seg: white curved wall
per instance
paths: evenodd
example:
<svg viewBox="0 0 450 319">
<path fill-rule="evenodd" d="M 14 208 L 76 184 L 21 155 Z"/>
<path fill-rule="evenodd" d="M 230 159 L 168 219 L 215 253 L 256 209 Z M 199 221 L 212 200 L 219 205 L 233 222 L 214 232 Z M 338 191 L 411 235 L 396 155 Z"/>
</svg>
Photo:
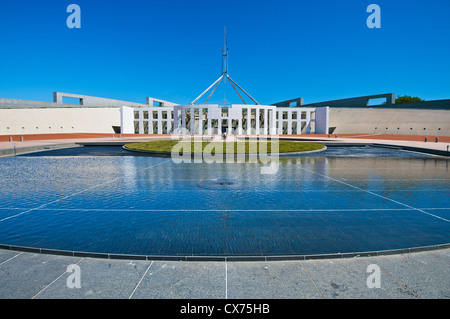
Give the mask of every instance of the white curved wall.
<svg viewBox="0 0 450 319">
<path fill-rule="evenodd" d="M 346 108 L 330 107 L 329 122 L 329 129 L 336 128 L 332 134 L 358 134 L 362 133 L 379 134 L 425 135 L 444 136 L 450 136 L 450 110 L 435 110 L 413 109 L 361 108 Z"/>
<path fill-rule="evenodd" d="M 24 108 L 16 109 L 0 109 L 0 135 L 38 134 L 59 133 L 114 133 L 112 126 L 120 126 L 120 108 L 32 108 L 28 109 Z"/>
</svg>

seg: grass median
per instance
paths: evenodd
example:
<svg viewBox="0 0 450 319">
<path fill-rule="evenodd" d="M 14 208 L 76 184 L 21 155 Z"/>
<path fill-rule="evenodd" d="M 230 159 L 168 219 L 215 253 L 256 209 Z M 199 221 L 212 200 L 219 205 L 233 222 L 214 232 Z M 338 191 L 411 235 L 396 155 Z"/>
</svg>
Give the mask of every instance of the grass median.
<svg viewBox="0 0 450 319">
<path fill-rule="evenodd" d="M 190 145 L 191 153 L 199 153 L 201 143 L 201 154 L 206 147 L 213 152 L 210 153 L 214 155 L 216 151 L 229 152 L 233 149 L 235 154 L 252 154 L 257 153 L 261 150 L 267 153 L 272 153 L 272 147 L 275 153 L 295 153 L 319 150 L 325 147 L 323 145 L 318 143 L 302 142 L 278 140 L 273 142 L 269 139 L 267 141 L 255 140 L 247 140 L 243 141 L 235 142 L 227 142 L 217 141 L 213 142 L 209 141 L 199 141 L 167 140 L 159 140 L 144 142 L 126 144 L 125 148 L 130 150 L 147 152 L 164 153 L 171 153 L 175 145 L 179 144 L 177 148 L 182 147 L 184 150 L 189 149 L 189 143 Z M 277 142 L 278 146 L 278 151 L 276 152 L 276 145 L 272 144 Z M 265 145 L 260 144 L 265 143 Z"/>
</svg>

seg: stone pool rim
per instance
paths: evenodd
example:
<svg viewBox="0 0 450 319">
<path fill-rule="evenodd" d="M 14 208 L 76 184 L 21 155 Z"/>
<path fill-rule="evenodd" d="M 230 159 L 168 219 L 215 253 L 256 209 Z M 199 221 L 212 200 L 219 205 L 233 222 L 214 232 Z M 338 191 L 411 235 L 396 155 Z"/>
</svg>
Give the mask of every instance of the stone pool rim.
<svg viewBox="0 0 450 319">
<path fill-rule="evenodd" d="M 272 158 L 281 157 L 298 156 L 300 155 L 321 152 L 327 150 L 327 146 L 323 145 L 322 149 L 306 151 L 298 152 L 275 153 L 268 153 L 263 156 L 265 157 Z M 140 150 L 132 149 L 127 148 L 125 144 L 121 148 L 127 151 L 148 154 L 149 156 L 160 157 L 171 157 L 172 153 Z M 253 154 L 233 154 L 233 158 L 243 157 L 248 158 L 251 156 L 259 156 L 258 152 L 257 154 L 251 153 Z M 197 156 L 202 155 L 202 153 L 191 153 L 191 157 L 194 158 Z M 227 158 L 231 154 L 223 153 L 223 159 Z"/>
<path fill-rule="evenodd" d="M 450 248 L 450 243 L 441 244 L 426 246 L 417 246 L 417 247 L 383 250 L 322 254 L 310 254 L 300 255 L 296 254 L 274 255 L 229 255 L 225 256 L 215 255 L 150 255 L 128 254 L 106 253 L 96 252 L 78 251 L 62 250 L 0 244 L 0 249 L 14 251 L 51 255 L 78 257 L 107 259 L 114 260 L 136 260 L 159 261 L 191 261 L 220 262 L 263 261 L 287 261 L 291 260 L 295 261 L 325 259 L 339 259 L 363 257 L 370 257 L 392 255 L 428 251 L 438 250 Z"/>
</svg>

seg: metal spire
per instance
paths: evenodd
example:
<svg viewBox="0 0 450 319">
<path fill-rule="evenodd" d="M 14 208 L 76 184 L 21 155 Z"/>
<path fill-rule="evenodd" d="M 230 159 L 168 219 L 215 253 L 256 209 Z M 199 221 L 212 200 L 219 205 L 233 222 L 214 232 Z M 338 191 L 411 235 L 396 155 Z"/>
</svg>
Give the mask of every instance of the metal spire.
<svg viewBox="0 0 450 319">
<path fill-rule="evenodd" d="M 222 49 L 222 74 L 225 75 L 225 82 L 223 83 L 226 83 L 226 80 L 228 72 L 228 51 L 226 37 L 226 27 L 224 27 L 224 46 Z"/>
<path fill-rule="evenodd" d="M 222 49 L 222 75 L 211 85 L 194 100 L 189 104 L 193 105 L 197 101 L 213 87 L 214 88 L 208 97 L 204 104 L 207 102 L 218 86 L 223 79 L 225 84 L 227 77 L 230 81 L 230 83 L 244 104 L 246 103 L 239 93 L 236 87 L 240 89 L 246 95 L 257 105 L 260 104 L 232 79 L 228 74 L 228 52 L 226 36 L 226 27 L 224 27 L 224 46 Z"/>
</svg>

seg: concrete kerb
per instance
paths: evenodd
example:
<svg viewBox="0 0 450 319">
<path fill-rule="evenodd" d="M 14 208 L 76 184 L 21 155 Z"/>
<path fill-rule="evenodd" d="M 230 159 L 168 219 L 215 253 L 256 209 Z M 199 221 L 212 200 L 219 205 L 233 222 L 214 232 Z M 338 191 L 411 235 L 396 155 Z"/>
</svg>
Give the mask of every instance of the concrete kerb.
<svg viewBox="0 0 450 319">
<path fill-rule="evenodd" d="M 36 145 L 4 149 L 0 149 L 0 157 L 5 157 L 33 153 L 37 152 L 69 148 L 80 147 L 82 146 L 76 143 L 62 143 L 60 144 L 50 144 Z"/>
<path fill-rule="evenodd" d="M 375 143 L 374 143 L 370 146 L 377 147 L 395 149 L 411 152 L 423 154 L 436 155 L 434 156 L 450 157 L 450 152 L 432 149 L 428 148 L 424 148 L 408 146 L 395 146 L 387 144 Z"/>
<path fill-rule="evenodd" d="M 354 141 L 356 140 L 343 139 L 345 140 L 336 140 L 331 138 L 327 139 L 321 138 L 307 138 L 309 139 L 292 137 L 293 138 L 280 138 L 280 140 L 286 140 L 290 141 L 294 140 L 301 141 L 318 142 L 328 147 L 375 147 L 392 149 L 430 155 L 444 157 L 450 157 L 450 152 L 448 151 L 431 148 L 420 147 L 402 144 L 398 144 L 399 141 L 392 141 L 398 143 L 393 143 L 389 144 L 387 140 L 385 143 L 375 142 L 371 140 L 370 141 L 360 140 Z"/>
<path fill-rule="evenodd" d="M 444 244 L 397 249 L 375 251 L 322 254 L 296 255 L 258 255 L 214 256 L 192 255 L 147 255 L 125 254 L 109 253 L 91 252 L 60 250 L 0 244 L 0 249 L 14 251 L 24 252 L 48 255 L 54 255 L 76 257 L 124 260 L 170 261 L 190 261 L 213 262 L 239 262 L 246 261 L 250 262 L 261 261 L 293 261 L 328 259 L 345 259 L 361 257 L 369 257 L 413 253 L 418 252 L 447 249 L 450 248 L 450 243 Z"/>
</svg>

